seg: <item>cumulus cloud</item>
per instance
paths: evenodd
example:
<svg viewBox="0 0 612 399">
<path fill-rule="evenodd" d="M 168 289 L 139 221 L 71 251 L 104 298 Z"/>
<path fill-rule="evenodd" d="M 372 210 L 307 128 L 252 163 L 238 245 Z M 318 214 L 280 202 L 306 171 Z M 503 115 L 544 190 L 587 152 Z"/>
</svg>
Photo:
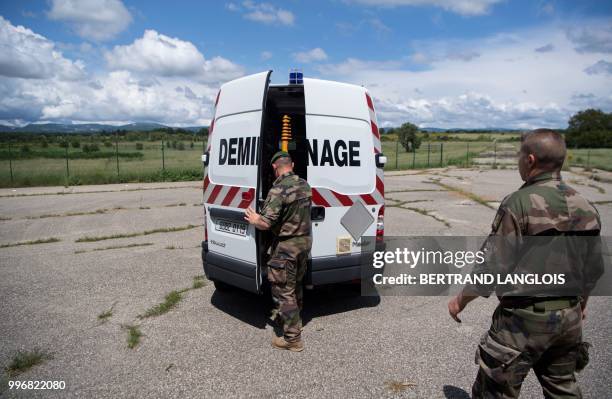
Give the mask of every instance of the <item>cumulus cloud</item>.
<svg viewBox="0 0 612 399">
<path fill-rule="evenodd" d="M 51 8 L 47 14 L 50 19 L 65 22 L 71 26 L 78 35 L 84 38 L 99 41 L 111 39 L 128 27 L 132 20 L 131 15 L 121 0 L 52 0 Z"/>
<path fill-rule="evenodd" d="M 568 29 L 567 34 L 570 40 L 574 43 L 576 51 L 583 53 L 612 53 L 612 20 L 609 20 L 602 23 L 584 24 L 584 26 L 576 27 L 572 27 Z"/>
<path fill-rule="evenodd" d="M 61 52 L 57 50 L 54 43 L 22 26 L 14 26 L 0 15 L 0 47 L 2 51 L 2 57 L 0 57 L 0 76 L 30 79 L 42 79 L 56 77 L 63 80 L 73 80 L 82 79 L 85 75 L 84 64 L 79 61 L 72 61 L 64 57 Z"/>
<path fill-rule="evenodd" d="M 205 59 L 191 43 L 168 37 L 153 32 L 143 35 L 142 42 L 136 41 L 126 48 L 119 46 L 117 52 L 109 51 L 110 62 L 118 68 L 110 72 L 100 69 L 88 74 L 80 62 L 68 59 L 55 49 L 59 46 L 47 38 L 20 26 L 14 26 L 0 16 L 0 47 L 4 56 L 0 59 L 0 121 L 25 124 L 34 121 L 57 122 L 141 122 L 150 121 L 176 126 L 208 124 L 212 115 L 213 105 L 219 82 L 229 76 L 236 77 L 238 66 L 221 57 Z M 168 59 L 181 61 L 174 65 L 169 65 Z M 141 59 L 130 58 L 130 54 Z"/>
<path fill-rule="evenodd" d="M 603 60 L 599 60 L 598 62 L 588 67 L 584 70 L 587 74 L 592 75 L 602 74 L 607 75 L 612 75 L 612 63 Z"/>
<path fill-rule="evenodd" d="M 235 3 L 227 3 L 226 8 L 231 11 L 242 13 L 244 18 L 250 20 L 266 24 L 280 24 L 290 26 L 294 24 L 295 18 L 294 14 L 290 11 L 280 8 L 268 3 L 258 3 L 248 0 L 239 5 Z"/>
<path fill-rule="evenodd" d="M 105 57 L 109 67 L 115 70 L 126 70 L 163 76 L 185 76 L 197 78 L 203 81 L 212 82 L 226 80 L 237 77 L 243 74 L 243 69 L 225 58 L 217 57 L 207 60 L 191 42 L 167 36 L 152 30 L 146 30 L 141 38 L 136 39 L 132 44 L 115 46 L 111 51 L 106 52 Z"/>
<path fill-rule="evenodd" d="M 407 6 L 429 6 L 438 7 L 450 12 L 453 12 L 465 16 L 475 16 L 487 14 L 492 6 L 497 3 L 501 2 L 501 0 L 346 0 L 348 2 L 371 6 L 384 6 L 388 7 Z"/>
<path fill-rule="evenodd" d="M 497 127 L 530 128 L 546 126 L 563 127 L 571 115 L 582 108 L 572 96 L 577 93 L 588 92 L 594 95 L 588 104 L 612 112 L 609 88 L 612 83 L 611 75 L 606 72 L 608 65 L 597 61 L 602 59 L 594 54 L 576 52 L 574 43 L 568 39 L 564 29 L 552 27 L 507 32 L 475 40 L 416 43 L 413 47 L 417 50 L 410 56 L 394 60 L 378 61 L 348 59 L 338 64 L 322 65 L 317 68 L 323 78 L 346 81 L 367 87 L 374 96 L 381 126 L 395 126 L 408 121 L 424 126 L 447 127 Z M 543 43 L 551 43 L 555 50 L 543 58 L 533 51 Z M 591 65 L 594 73 L 590 75 L 583 71 Z M 416 62 L 421 62 L 420 67 L 415 67 Z"/>
<path fill-rule="evenodd" d="M 326 60 L 328 57 L 323 49 L 317 47 L 308 51 L 294 53 L 293 56 L 294 60 L 299 61 L 297 62 L 307 63 Z"/>
</svg>

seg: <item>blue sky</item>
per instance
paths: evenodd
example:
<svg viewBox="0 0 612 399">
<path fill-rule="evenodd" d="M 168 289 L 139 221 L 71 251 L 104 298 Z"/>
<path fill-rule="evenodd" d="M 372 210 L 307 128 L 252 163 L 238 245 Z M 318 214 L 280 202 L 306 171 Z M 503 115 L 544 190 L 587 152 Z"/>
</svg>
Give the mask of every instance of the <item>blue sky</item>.
<svg viewBox="0 0 612 399">
<path fill-rule="evenodd" d="M 288 68 L 301 67 L 307 76 L 365 85 L 373 94 L 382 126 L 395 126 L 408 120 L 421 126 L 450 127 L 563 127 L 574 112 L 591 106 L 612 112 L 612 3 L 603 1 L 423 0 L 237 1 L 195 1 L 45 0 L 0 3 L 0 44 L 3 54 L 0 64 L 0 122 L 21 125 L 30 122 L 112 122 L 154 121 L 176 126 L 209 124 L 215 92 L 224 81 L 273 68 L 273 83 L 286 83 Z"/>
</svg>

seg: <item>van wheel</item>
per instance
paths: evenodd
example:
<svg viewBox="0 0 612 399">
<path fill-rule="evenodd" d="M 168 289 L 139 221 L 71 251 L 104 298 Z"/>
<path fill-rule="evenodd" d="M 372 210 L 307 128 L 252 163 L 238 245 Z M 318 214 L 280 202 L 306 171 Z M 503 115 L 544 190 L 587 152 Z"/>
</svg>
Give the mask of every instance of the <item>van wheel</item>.
<svg viewBox="0 0 612 399">
<path fill-rule="evenodd" d="M 219 281 L 215 281 L 217 280 L 213 281 L 216 290 L 224 292 L 229 291 L 233 289 L 233 287 L 226 283 Z"/>
</svg>

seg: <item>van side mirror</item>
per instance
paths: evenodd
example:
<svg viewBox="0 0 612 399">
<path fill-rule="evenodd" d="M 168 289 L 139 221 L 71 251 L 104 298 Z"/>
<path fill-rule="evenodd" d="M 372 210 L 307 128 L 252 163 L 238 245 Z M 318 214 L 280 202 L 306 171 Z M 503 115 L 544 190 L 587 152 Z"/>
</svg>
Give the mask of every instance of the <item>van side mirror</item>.
<svg viewBox="0 0 612 399">
<path fill-rule="evenodd" d="M 209 152 L 205 152 L 207 153 L 202 154 L 201 158 L 204 165 L 204 166 L 208 166 L 209 162 Z"/>
<path fill-rule="evenodd" d="M 379 168 L 384 168 L 384 167 L 387 162 L 387 157 L 381 153 L 379 153 L 375 155 L 375 159 L 376 167 Z"/>
</svg>

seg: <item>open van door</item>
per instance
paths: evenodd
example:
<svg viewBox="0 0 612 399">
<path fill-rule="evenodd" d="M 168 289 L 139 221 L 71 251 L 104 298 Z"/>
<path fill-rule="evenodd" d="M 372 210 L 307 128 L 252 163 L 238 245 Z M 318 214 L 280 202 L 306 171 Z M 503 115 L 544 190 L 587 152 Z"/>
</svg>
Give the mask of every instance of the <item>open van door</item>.
<svg viewBox="0 0 612 399">
<path fill-rule="evenodd" d="M 262 121 L 271 70 L 238 79 L 221 85 L 214 118 L 211 124 L 209 135 L 209 148 L 207 154 L 208 165 L 204 180 L 204 195 L 205 219 L 208 242 L 204 263 L 206 274 L 211 280 L 236 286 L 252 292 L 259 292 L 261 285 L 261 277 L 257 244 L 258 232 L 244 220 L 244 210 L 249 206 L 256 208 L 258 193 L 258 168 L 260 154 L 259 143 L 262 130 Z"/>
</svg>

